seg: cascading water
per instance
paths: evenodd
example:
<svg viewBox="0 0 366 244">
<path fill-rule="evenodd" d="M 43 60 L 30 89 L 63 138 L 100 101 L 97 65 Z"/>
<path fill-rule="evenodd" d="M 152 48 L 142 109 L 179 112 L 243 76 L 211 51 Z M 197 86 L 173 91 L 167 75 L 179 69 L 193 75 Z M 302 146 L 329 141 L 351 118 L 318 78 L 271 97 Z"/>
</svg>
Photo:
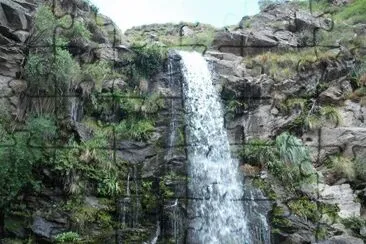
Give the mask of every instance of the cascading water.
<svg viewBox="0 0 366 244">
<path fill-rule="evenodd" d="M 190 243 L 236 243 L 240 244 L 253 243 L 248 228 L 247 217 L 245 213 L 242 199 L 244 194 L 242 180 L 238 172 L 238 161 L 231 159 L 229 144 L 224 126 L 223 115 L 219 96 L 212 83 L 211 73 L 207 63 L 201 54 L 180 51 L 182 71 L 184 77 L 183 88 L 185 103 L 187 127 L 187 141 L 189 145 L 188 153 L 189 167 L 188 172 L 190 180 L 188 185 L 190 194 L 189 207 L 189 216 L 190 220 L 188 237 Z"/>
</svg>

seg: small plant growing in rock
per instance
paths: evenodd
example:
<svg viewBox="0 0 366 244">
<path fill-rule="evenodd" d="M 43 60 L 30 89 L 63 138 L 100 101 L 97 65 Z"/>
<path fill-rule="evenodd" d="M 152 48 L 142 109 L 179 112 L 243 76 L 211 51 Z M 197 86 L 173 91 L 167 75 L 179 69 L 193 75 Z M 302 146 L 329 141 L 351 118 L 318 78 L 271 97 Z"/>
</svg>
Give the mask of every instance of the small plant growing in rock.
<svg viewBox="0 0 366 244">
<path fill-rule="evenodd" d="M 70 231 L 69 232 L 65 232 L 57 235 L 55 238 L 56 243 L 77 243 L 81 241 L 81 239 L 78 233 Z"/>
</svg>

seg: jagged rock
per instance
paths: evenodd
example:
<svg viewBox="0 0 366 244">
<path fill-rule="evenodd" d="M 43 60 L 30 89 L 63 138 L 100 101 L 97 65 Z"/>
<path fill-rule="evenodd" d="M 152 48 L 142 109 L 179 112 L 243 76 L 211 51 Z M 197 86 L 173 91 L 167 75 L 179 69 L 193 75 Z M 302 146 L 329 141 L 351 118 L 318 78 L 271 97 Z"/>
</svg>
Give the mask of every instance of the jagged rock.
<svg viewBox="0 0 366 244">
<path fill-rule="evenodd" d="M 81 123 L 75 122 L 74 123 L 74 127 L 76 132 L 81 140 L 81 141 L 85 141 L 84 142 L 89 140 L 92 139 L 93 135 L 93 131 L 85 125 Z"/>
<path fill-rule="evenodd" d="M 344 98 L 341 90 L 337 87 L 329 87 L 329 88 L 320 94 L 319 98 L 320 102 L 324 103 L 337 104 L 341 104 L 343 98 Z"/>
<path fill-rule="evenodd" d="M 305 11 L 300 10 L 296 10 L 289 4 L 284 5 L 272 4 L 267 7 L 261 14 L 251 18 L 247 18 L 241 21 L 240 28 L 232 31 L 219 32 L 213 42 L 214 48 L 222 52 L 227 52 L 242 56 L 253 54 L 257 54 L 265 51 L 284 48 L 295 48 L 299 45 L 301 46 L 308 39 L 312 40 L 312 31 L 315 29 L 328 29 L 331 25 L 331 20 L 313 15 Z M 244 26 L 246 22 L 248 26 Z"/>
<path fill-rule="evenodd" d="M 150 158 L 156 155 L 156 150 L 153 146 L 146 143 L 141 142 L 125 141 L 121 141 L 118 146 L 120 148 L 117 152 L 117 156 L 124 160 L 129 161 L 127 162 L 137 163 L 142 162 L 148 158 Z"/>
<path fill-rule="evenodd" d="M 66 230 L 63 225 L 47 220 L 39 216 L 35 216 L 37 217 L 34 217 L 33 222 L 31 228 L 34 233 L 35 234 L 43 238 L 51 239 L 55 237 L 56 235 L 66 231 Z"/>
<path fill-rule="evenodd" d="M 355 217 L 359 217 L 360 215 L 361 204 L 356 201 L 357 196 L 353 192 L 349 184 L 335 185 L 331 186 L 323 184 L 319 184 L 319 201 L 331 204 L 335 204 L 340 208 L 339 215 L 342 218 Z"/>
<path fill-rule="evenodd" d="M 359 103 L 352 102 L 351 100 L 346 100 L 343 107 L 339 108 L 340 113 L 343 119 L 342 124 L 343 126 L 348 127 L 366 127 L 365 121 L 366 117 L 366 108 Z"/>
<path fill-rule="evenodd" d="M 262 105 L 257 107 L 256 109 L 245 114 L 243 116 L 232 121 L 228 121 L 227 128 L 229 129 L 234 128 L 239 125 L 243 127 L 243 133 L 246 140 L 253 138 L 259 138 L 266 139 L 273 138 L 282 128 L 286 126 L 294 120 L 299 114 L 293 114 L 289 116 L 285 117 L 277 116 L 270 113 L 271 109 L 271 105 L 262 104 Z M 234 143 L 239 143 L 241 142 L 235 141 Z"/>
<path fill-rule="evenodd" d="M 304 30 L 312 30 L 320 28 L 325 30 L 330 28 L 332 23 L 330 19 L 324 18 L 320 18 L 317 16 L 315 16 L 308 12 L 300 10 L 296 12 L 295 22 L 296 28 L 297 26 L 297 31 Z"/>
<path fill-rule="evenodd" d="M 120 29 L 116 25 L 109 17 L 99 14 L 98 15 L 97 26 L 103 27 L 103 31 L 105 31 L 107 35 L 106 36 L 108 39 L 109 43 L 113 46 L 117 46 L 123 44 L 123 35 Z"/>
<path fill-rule="evenodd" d="M 245 30 L 240 31 L 228 32 L 219 32 L 216 36 L 212 44 L 215 49 L 221 52 L 225 52 L 232 53 L 239 56 L 243 56 L 250 55 L 261 52 L 265 51 L 278 46 L 278 43 L 274 35 L 269 32 L 257 32 Z"/>
<path fill-rule="evenodd" d="M 366 155 L 366 136 L 366 128 L 354 127 L 342 127 L 332 128 L 322 127 L 319 135 L 317 130 L 308 132 L 303 135 L 303 139 L 304 143 L 312 149 L 313 158 L 316 158 L 318 153 L 317 149 L 318 147 L 318 142 L 320 139 L 320 162 L 328 155 L 342 152 L 345 157 L 352 158 L 357 155 Z"/>
<path fill-rule="evenodd" d="M 339 236 L 334 236 L 329 239 L 329 240 L 318 242 L 318 244 L 364 244 L 364 242 L 363 240 L 352 236 L 346 235 L 341 235 Z"/>
<path fill-rule="evenodd" d="M 104 210 L 108 209 L 108 206 L 101 204 L 98 198 L 94 196 L 85 196 L 84 200 L 86 204 L 93 208 L 95 208 L 99 210 Z"/>
<path fill-rule="evenodd" d="M 363 225 L 360 229 L 360 235 L 364 237 L 366 237 L 366 227 L 364 226 Z"/>
<path fill-rule="evenodd" d="M 18 77 L 20 73 L 21 69 L 21 64 L 24 59 L 24 57 L 21 50 L 21 46 L 9 46 L 4 45 L 0 46 L 0 75 L 6 76 L 14 78 Z"/>
<path fill-rule="evenodd" d="M 127 85 L 125 81 L 121 79 L 116 79 L 112 80 L 104 81 L 103 84 L 102 90 L 108 92 L 117 91 L 121 91 L 125 89 Z"/>
<path fill-rule="evenodd" d="M 194 31 L 187 26 L 185 26 L 182 28 L 182 32 L 183 36 L 190 36 L 194 35 Z"/>
<path fill-rule="evenodd" d="M 34 9 L 35 6 L 28 3 L 26 7 L 33 7 L 33 9 L 30 9 L 29 9 L 21 5 L 28 2 L 25 1 L 17 0 L 14 1 L 2 1 L 0 7 L 0 25 L 3 26 L 9 27 L 9 29 L 16 30 L 29 30 L 30 26 L 29 22 L 30 16 L 30 11 Z"/>
<path fill-rule="evenodd" d="M 306 237 L 303 236 L 298 233 L 294 233 L 294 234 L 289 235 L 285 240 L 280 243 L 287 244 L 295 244 L 304 243 L 308 242 L 308 238 L 307 240 Z"/>
</svg>

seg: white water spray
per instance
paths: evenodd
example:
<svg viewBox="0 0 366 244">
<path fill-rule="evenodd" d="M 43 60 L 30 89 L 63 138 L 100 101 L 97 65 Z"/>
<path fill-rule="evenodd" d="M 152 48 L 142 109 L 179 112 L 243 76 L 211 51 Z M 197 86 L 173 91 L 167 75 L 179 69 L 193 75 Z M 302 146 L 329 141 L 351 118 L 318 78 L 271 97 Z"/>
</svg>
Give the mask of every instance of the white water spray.
<svg viewBox="0 0 366 244">
<path fill-rule="evenodd" d="M 207 63 L 200 53 L 179 52 L 184 79 L 183 86 L 186 114 L 186 120 L 188 124 L 187 133 L 189 169 L 189 190 L 191 199 L 189 203 L 190 232 L 188 237 L 191 243 L 233 243 L 244 244 L 252 242 L 249 234 L 242 200 L 243 196 L 243 186 L 241 178 L 238 172 L 238 161 L 231 159 L 229 144 L 224 126 L 223 115 L 219 96 L 212 83 L 212 77 Z"/>
</svg>

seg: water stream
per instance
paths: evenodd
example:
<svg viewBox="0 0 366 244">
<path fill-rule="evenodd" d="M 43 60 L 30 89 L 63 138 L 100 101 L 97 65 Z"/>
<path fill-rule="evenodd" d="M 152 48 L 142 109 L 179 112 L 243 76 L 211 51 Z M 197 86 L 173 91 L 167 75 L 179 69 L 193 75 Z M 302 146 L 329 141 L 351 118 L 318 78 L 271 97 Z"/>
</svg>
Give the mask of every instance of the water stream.
<svg viewBox="0 0 366 244">
<path fill-rule="evenodd" d="M 238 162 L 231 158 L 229 144 L 226 131 L 224 127 L 223 113 L 219 95 L 212 83 L 211 73 L 207 63 L 200 53 L 181 52 L 178 53 L 182 57 L 181 64 L 184 78 L 183 85 L 185 104 L 187 128 L 187 141 L 189 145 L 188 154 L 189 166 L 188 173 L 190 178 L 189 185 L 190 196 L 189 207 L 189 230 L 188 239 L 189 243 L 253 243 L 249 231 L 247 217 L 242 199 L 244 195 L 242 180 L 238 172 Z"/>
</svg>

